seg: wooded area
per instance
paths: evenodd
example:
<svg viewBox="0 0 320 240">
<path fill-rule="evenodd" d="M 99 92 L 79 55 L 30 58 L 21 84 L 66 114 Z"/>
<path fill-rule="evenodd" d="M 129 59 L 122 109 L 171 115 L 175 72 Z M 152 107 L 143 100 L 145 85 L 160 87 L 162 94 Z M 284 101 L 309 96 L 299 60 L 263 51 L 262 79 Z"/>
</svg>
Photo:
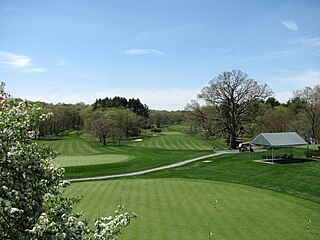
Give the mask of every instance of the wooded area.
<svg viewBox="0 0 320 240">
<path fill-rule="evenodd" d="M 295 91 L 292 98 L 286 103 L 281 103 L 273 97 L 273 93 L 267 85 L 258 83 L 239 70 L 234 70 L 230 72 L 224 72 L 209 82 L 198 95 L 198 100 L 192 100 L 184 110 L 178 111 L 151 110 L 138 99 L 128 99 L 121 97 L 98 99 L 91 106 L 83 103 L 73 104 L 44 104 L 44 113 L 53 112 L 53 117 L 38 125 L 38 139 L 50 135 L 57 135 L 69 129 L 84 129 L 99 139 L 102 144 L 107 145 L 108 140 L 115 144 L 119 144 L 123 140 L 141 135 L 141 129 L 156 129 L 160 130 L 162 126 L 177 124 L 186 124 L 186 132 L 193 134 L 198 134 L 206 138 L 225 138 L 231 148 L 236 148 L 238 141 L 244 138 L 251 138 L 262 132 L 280 132 L 295 131 L 305 138 L 308 142 L 319 143 L 320 139 L 320 85 L 309 87 Z"/>
</svg>

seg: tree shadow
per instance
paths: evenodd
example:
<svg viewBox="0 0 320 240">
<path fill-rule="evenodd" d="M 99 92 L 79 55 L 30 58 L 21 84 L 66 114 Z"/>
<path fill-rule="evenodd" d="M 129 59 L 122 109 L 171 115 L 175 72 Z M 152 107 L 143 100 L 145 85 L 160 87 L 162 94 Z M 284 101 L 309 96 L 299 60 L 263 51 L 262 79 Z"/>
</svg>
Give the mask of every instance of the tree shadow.
<svg viewBox="0 0 320 240">
<path fill-rule="evenodd" d="M 288 164 L 301 163 L 314 162 L 317 160 L 307 159 L 277 159 L 271 160 L 273 159 L 268 159 L 263 161 L 267 163 L 282 164 Z"/>
</svg>

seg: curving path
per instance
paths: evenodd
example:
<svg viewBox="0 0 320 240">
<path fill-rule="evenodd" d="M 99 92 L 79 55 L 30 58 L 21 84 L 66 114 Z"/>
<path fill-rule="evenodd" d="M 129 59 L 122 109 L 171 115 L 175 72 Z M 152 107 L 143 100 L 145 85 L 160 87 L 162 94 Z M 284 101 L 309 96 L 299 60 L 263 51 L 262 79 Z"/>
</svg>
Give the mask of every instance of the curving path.
<svg viewBox="0 0 320 240">
<path fill-rule="evenodd" d="M 197 161 L 216 156 L 229 153 L 238 153 L 238 150 L 222 150 L 221 151 L 217 151 L 217 152 L 212 154 L 199 157 L 171 164 L 154 168 L 140 171 L 127 173 L 111 175 L 103 176 L 92 177 L 82 178 L 70 179 L 67 181 L 72 182 L 86 181 L 95 180 L 100 180 L 116 178 L 124 177 L 141 175 L 143 174 L 161 170 L 177 167 L 193 162 Z"/>
</svg>

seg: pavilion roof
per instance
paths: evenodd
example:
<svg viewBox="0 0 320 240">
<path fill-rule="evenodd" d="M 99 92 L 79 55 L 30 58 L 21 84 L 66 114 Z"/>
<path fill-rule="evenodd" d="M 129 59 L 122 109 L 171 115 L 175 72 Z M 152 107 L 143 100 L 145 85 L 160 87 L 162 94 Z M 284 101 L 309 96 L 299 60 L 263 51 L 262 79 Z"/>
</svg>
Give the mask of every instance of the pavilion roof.
<svg viewBox="0 0 320 240">
<path fill-rule="evenodd" d="M 295 132 L 281 132 L 279 133 L 261 133 L 254 138 L 250 143 L 250 144 L 254 145 L 270 147 L 276 147 L 295 146 L 308 145 L 308 143 L 299 135 Z"/>
</svg>

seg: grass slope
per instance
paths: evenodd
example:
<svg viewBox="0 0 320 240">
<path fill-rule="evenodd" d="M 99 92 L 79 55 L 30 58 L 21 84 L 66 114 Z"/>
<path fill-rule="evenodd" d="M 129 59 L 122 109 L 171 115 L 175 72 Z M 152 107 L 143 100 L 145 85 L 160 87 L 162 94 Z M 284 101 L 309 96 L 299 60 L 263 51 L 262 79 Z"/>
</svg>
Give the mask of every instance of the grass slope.
<svg viewBox="0 0 320 240">
<path fill-rule="evenodd" d="M 65 177 L 69 179 L 72 178 L 87 177 L 107 175 L 143 170 L 169 164 L 196 157 L 212 153 L 213 145 L 217 150 L 226 146 L 220 141 L 207 141 L 195 136 L 190 136 L 179 132 L 173 133 L 164 133 L 159 136 L 154 137 L 151 135 L 145 136 L 142 142 L 126 141 L 119 146 L 107 145 L 109 146 L 103 146 L 95 140 L 82 132 L 74 131 L 54 140 L 41 140 L 39 144 L 47 145 L 58 151 L 60 155 L 55 161 L 66 168 L 66 172 Z"/>
<path fill-rule="evenodd" d="M 202 179 L 219 181 L 236 183 L 261 188 L 267 189 L 287 194 L 307 199 L 320 203 L 320 185 L 318 184 L 320 181 L 320 161 L 315 161 L 302 163 L 284 164 L 269 164 L 253 162 L 249 157 L 248 153 L 241 153 L 237 154 L 233 154 L 218 156 L 207 160 L 212 162 L 205 162 L 201 161 L 189 164 L 178 168 L 168 169 L 162 171 L 150 173 L 145 175 L 139 176 L 139 178 L 183 178 Z M 259 159 L 263 153 L 255 153 L 250 155 L 252 159 Z M 302 154 L 304 150 L 297 148 L 292 152 L 296 155 Z"/>
<path fill-rule="evenodd" d="M 173 179 L 133 179 L 131 180 L 115 180 L 74 183 L 67 189 L 67 195 L 83 195 L 83 200 L 77 205 L 77 210 L 86 209 L 86 218 L 92 222 L 95 217 L 109 215 L 115 210 L 120 200 L 125 204 L 126 208 L 138 214 L 138 218 L 133 221 L 132 225 L 125 229 L 119 239 L 144 240 L 191 239 L 207 239 L 209 230 L 213 232 L 214 239 L 320 239 L 320 205 L 312 202 L 270 191 L 240 185 L 210 181 Z M 307 233 L 307 219 L 312 219 L 311 234 Z M 213 200 L 218 200 L 218 204 L 214 207 Z"/>
<path fill-rule="evenodd" d="M 131 172 L 160 166 L 195 157 L 212 153 L 212 150 L 199 150 L 191 149 L 202 144 L 208 148 L 213 144 L 218 148 L 223 146 L 221 142 L 217 141 L 208 142 L 195 136 L 191 136 L 177 132 L 166 132 L 157 137 L 148 136 L 141 142 L 126 142 L 120 146 L 109 146 L 105 147 L 93 139 L 82 133 L 75 131 L 63 136 L 60 140 L 48 141 L 41 141 L 42 144 L 50 144 L 58 149 L 62 149 L 61 154 L 55 161 L 66 167 L 66 179 L 75 178 L 108 175 L 114 174 Z M 311 200 L 320 203 L 320 185 L 315 183 L 320 182 L 320 162 L 314 162 L 279 165 L 273 165 L 258 163 L 249 160 L 249 153 L 240 153 L 238 154 L 221 156 L 212 158 L 210 163 L 205 163 L 201 161 L 186 165 L 182 167 L 155 172 L 137 177 L 138 178 L 183 178 L 202 179 L 236 183 L 267 189 Z M 296 156 L 302 156 L 306 148 L 293 148 L 292 153 Z M 252 153 L 251 159 L 261 159 L 261 155 L 266 153 Z M 188 143 L 188 141 L 193 142 L 193 144 Z"/>
<path fill-rule="evenodd" d="M 78 166 L 98 165 L 105 164 L 128 161 L 132 159 L 133 157 L 127 155 L 113 154 L 104 154 L 102 155 L 98 155 L 78 156 L 58 156 L 55 160 L 54 158 L 54 163 L 58 164 L 63 167 Z"/>
<path fill-rule="evenodd" d="M 121 239 L 207 239 L 209 230 L 213 232 L 215 239 L 320 239 L 320 189 L 318 183 L 320 179 L 320 162 L 280 165 L 271 165 L 254 162 L 248 159 L 248 154 L 241 153 L 215 157 L 208 163 L 201 161 L 177 168 L 160 171 L 129 179 L 74 183 L 66 190 L 66 195 L 73 196 L 85 196 L 76 208 L 86 210 L 86 217 L 92 222 L 96 217 L 112 214 L 120 200 L 126 205 L 127 209 L 136 212 L 139 216 L 130 227 L 125 229 Z M 134 171 L 151 168 L 211 153 L 213 146 L 217 149 L 226 147 L 222 141 L 208 141 L 181 133 L 175 132 L 165 132 L 158 136 L 146 135 L 142 141 L 128 141 L 119 146 L 103 146 L 91 138 L 80 132 L 71 132 L 57 140 L 39 141 L 43 144 L 47 144 L 58 150 L 61 154 L 56 161 L 66 166 L 66 178 L 106 175 Z M 295 156 L 303 155 L 304 149 L 297 148 L 292 151 Z M 307 233 L 307 219 L 312 219 L 311 234 Z M 259 159 L 262 153 L 252 153 L 251 159 Z M 216 209 L 213 205 L 215 199 L 219 201 Z M 279 193 L 302 197 L 297 198 Z M 265 190 L 258 188 L 266 188 L 274 191 Z M 229 182 L 242 184 L 232 184 L 223 182 Z M 245 185 L 249 185 L 257 188 L 253 188 Z M 300 198 L 312 200 L 308 201 Z"/>
<path fill-rule="evenodd" d="M 134 143 L 133 146 L 139 147 L 154 148 L 162 149 L 183 150 L 212 150 L 214 147 L 218 149 L 222 149 L 226 147 L 225 143 L 222 141 L 217 141 L 206 140 L 201 138 L 197 136 L 190 135 L 180 132 L 162 132 L 161 135 L 147 138 L 143 141 Z"/>
</svg>

